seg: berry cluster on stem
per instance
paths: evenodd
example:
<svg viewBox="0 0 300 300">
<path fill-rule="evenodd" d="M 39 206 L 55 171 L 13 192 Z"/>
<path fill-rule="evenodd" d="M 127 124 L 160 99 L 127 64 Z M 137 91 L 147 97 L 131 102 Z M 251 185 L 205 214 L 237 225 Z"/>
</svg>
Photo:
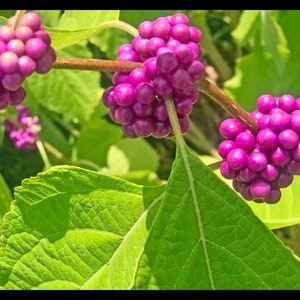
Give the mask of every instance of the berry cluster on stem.
<svg viewBox="0 0 300 300">
<path fill-rule="evenodd" d="M 242 123 L 236 119 L 232 118 L 224 119 L 219 128 L 221 135 L 226 139 L 219 144 L 218 151 L 223 160 L 220 169 L 222 175 L 228 179 L 232 179 L 233 188 L 242 195 L 245 200 L 252 200 L 256 202 L 277 203 L 281 197 L 281 189 L 290 185 L 293 181 L 294 175 L 300 175 L 300 99 L 295 99 L 292 95 L 286 94 L 278 98 L 268 94 L 260 96 L 257 100 L 257 109 L 249 114 L 257 123 L 258 127 L 258 131 L 254 132 L 244 127 Z"/>
<path fill-rule="evenodd" d="M 182 133 L 186 133 L 189 129 L 189 116 L 199 96 L 199 90 L 192 84 L 204 76 L 204 65 L 198 60 L 202 54 L 201 48 L 198 44 L 202 36 L 201 30 L 189 25 L 189 18 L 180 12 L 171 16 L 159 18 L 153 21 L 143 21 L 138 28 L 138 34 L 133 40 L 131 44 L 125 44 L 120 47 L 117 54 L 119 62 L 143 62 L 143 68 L 139 67 L 127 72 L 116 72 L 113 77 L 113 85 L 104 92 L 102 99 L 105 106 L 109 108 L 109 114 L 112 120 L 120 124 L 125 135 L 131 138 L 153 136 L 157 138 L 174 136 L 167 109 L 165 99 L 172 98 L 174 102 Z"/>
<path fill-rule="evenodd" d="M 50 71 L 56 58 L 56 52 L 51 46 L 51 39 L 49 33 L 45 30 L 39 15 L 33 12 L 17 11 L 16 15 L 9 18 L 6 25 L 0 26 L 0 109 L 4 109 L 8 105 L 16 105 L 22 103 L 26 96 L 26 92 L 22 85 L 26 77 L 30 76 L 33 72 L 44 74 Z"/>
</svg>

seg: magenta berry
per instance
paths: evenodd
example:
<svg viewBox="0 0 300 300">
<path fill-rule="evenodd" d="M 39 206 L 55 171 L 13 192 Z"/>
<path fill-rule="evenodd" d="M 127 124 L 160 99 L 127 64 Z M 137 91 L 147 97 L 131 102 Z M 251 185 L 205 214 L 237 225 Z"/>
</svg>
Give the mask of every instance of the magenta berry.
<svg viewBox="0 0 300 300">
<path fill-rule="evenodd" d="M 244 131 L 244 127 L 243 126 L 239 121 L 235 119 L 229 118 L 230 119 L 225 119 L 220 125 L 219 132 L 220 130 L 221 135 L 225 138 L 233 140 L 241 133 Z"/>
<path fill-rule="evenodd" d="M 236 148 L 231 151 L 228 154 L 226 159 L 230 167 L 235 170 L 239 170 L 245 167 L 246 166 L 247 156 L 246 151 L 240 148 Z"/>
<path fill-rule="evenodd" d="M 226 158 L 230 151 L 236 148 L 236 143 L 233 141 L 229 140 L 225 140 L 220 143 L 218 148 L 218 152 L 222 158 Z"/>
</svg>

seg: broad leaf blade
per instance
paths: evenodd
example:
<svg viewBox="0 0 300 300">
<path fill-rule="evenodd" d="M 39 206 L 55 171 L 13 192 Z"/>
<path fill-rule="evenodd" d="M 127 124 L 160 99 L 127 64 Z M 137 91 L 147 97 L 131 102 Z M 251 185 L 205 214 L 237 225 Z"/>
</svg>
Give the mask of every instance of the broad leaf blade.
<svg viewBox="0 0 300 300">
<path fill-rule="evenodd" d="M 119 179 L 74 167 L 61 166 L 50 169 L 34 178 L 24 180 L 21 187 L 16 188 L 15 194 L 16 200 L 12 205 L 11 212 L 7 214 L 2 226 L 3 238 L 0 250 L 0 283 L 4 289 L 71 289 L 90 288 L 97 289 L 110 287 L 114 289 L 129 289 L 132 285 L 137 266 L 139 255 L 131 255 L 141 252 L 147 236 L 146 218 L 147 212 L 152 210 L 155 204 L 159 204 L 164 190 L 163 186 L 146 189 Z M 115 275 L 111 281 L 110 268 Z M 99 282 L 97 279 L 100 275 L 104 279 Z"/>
<path fill-rule="evenodd" d="M 110 21 L 115 21 L 119 19 L 119 10 L 100 10 L 96 11 L 90 10 L 67 10 L 61 18 L 59 25 L 59 28 L 47 28 L 52 40 L 52 45 L 56 50 L 65 48 L 82 42 L 86 42 L 91 36 L 107 28 L 111 27 Z"/>
<path fill-rule="evenodd" d="M 151 230 L 140 265 L 135 287 L 137 289 L 238 289 L 300 289 L 300 264 L 294 257 L 291 251 L 282 244 L 253 213 L 244 201 L 239 197 L 197 158 L 188 153 L 183 155 L 179 153 L 166 189 L 166 196 L 163 200 Z"/>
</svg>

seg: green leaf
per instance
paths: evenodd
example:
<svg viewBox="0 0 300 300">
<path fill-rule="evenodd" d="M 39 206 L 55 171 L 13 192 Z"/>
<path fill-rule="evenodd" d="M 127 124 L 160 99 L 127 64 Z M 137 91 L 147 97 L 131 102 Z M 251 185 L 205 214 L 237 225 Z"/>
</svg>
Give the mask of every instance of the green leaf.
<svg viewBox="0 0 300 300">
<path fill-rule="evenodd" d="M 147 215 L 150 211 L 155 212 L 163 196 L 164 186 L 148 188 L 129 183 L 123 180 L 75 167 L 57 166 L 30 179 L 24 180 L 22 186 L 15 189 L 15 200 L 12 205 L 10 213 L 6 215 L 2 228 L 3 237 L 0 250 L 0 283 L 4 289 L 94 289 L 98 289 L 110 287 L 114 289 L 128 289 L 132 286 L 139 258 L 146 240 L 148 223 Z M 111 274 L 111 269 L 116 272 Z"/>
<path fill-rule="evenodd" d="M 187 290 L 191 289 L 244 290 L 251 289 L 255 290 L 264 289 L 300 289 L 300 265 L 290 250 L 283 246 L 282 242 L 256 217 L 246 203 L 239 197 L 197 158 L 189 153 L 178 151 L 178 155 L 173 167 L 166 189 L 166 195 L 162 202 L 151 229 L 139 267 L 134 288 L 139 289 L 182 289 Z"/>
<path fill-rule="evenodd" d="M 12 195 L 4 179 L 0 172 L 0 225 L 2 222 L 2 220 L 5 213 L 8 212 L 12 200 Z"/>
<path fill-rule="evenodd" d="M 259 22 L 260 10 L 244 10 L 241 15 L 239 22 L 236 28 L 231 33 L 236 42 L 239 46 L 243 46 L 247 44 L 250 39 L 254 36 L 258 28 Z"/>
<path fill-rule="evenodd" d="M 106 166 L 107 160 L 107 154 L 110 146 L 118 142 L 123 136 L 122 132 L 120 127 L 107 121 L 104 119 L 92 118 L 87 124 L 82 127 L 80 135 L 77 142 L 77 155 L 78 159 L 83 160 L 88 160 L 93 162 L 102 167 Z"/>
<path fill-rule="evenodd" d="M 266 49 L 272 56 L 275 62 L 277 69 L 280 74 L 284 71 L 290 52 L 287 41 L 281 27 L 277 22 L 273 16 L 272 17 L 271 11 L 266 10 L 262 10 L 261 13 L 262 35 L 262 39 Z"/>
<path fill-rule="evenodd" d="M 66 10 L 63 14 L 60 19 L 58 28 L 68 30 L 76 30 L 86 28 L 95 28 L 105 22 L 113 20 L 119 20 L 119 10 Z"/>
<path fill-rule="evenodd" d="M 111 21 L 115 21 L 119 19 L 119 10 L 95 10 L 97 11 L 89 10 L 67 10 L 62 16 L 59 24 L 59 28 L 46 28 L 50 34 L 52 41 L 52 45 L 56 50 L 65 48 L 88 40 L 93 34 L 100 32 L 105 29 L 111 27 Z"/>
<path fill-rule="evenodd" d="M 119 176 L 126 175 L 129 171 L 148 170 L 156 172 L 159 164 L 158 156 L 155 150 L 143 139 L 133 139 L 125 138 L 115 144 L 111 146 L 108 152 L 107 160 L 107 164 L 111 173 L 111 174 Z"/>
<path fill-rule="evenodd" d="M 76 70 L 52 69 L 49 73 L 41 75 L 36 73 L 25 79 L 24 86 L 27 92 L 27 98 L 44 106 L 50 110 L 57 113 L 61 113 L 68 122 L 74 118 L 78 118 L 80 122 L 86 122 L 94 112 L 97 105 L 99 105 L 100 98 L 103 91 L 100 87 L 99 83 L 100 73 Z M 90 52 L 85 48 L 77 45 L 58 53 L 60 56 L 79 57 L 85 56 L 87 59 L 90 55 Z"/>
</svg>

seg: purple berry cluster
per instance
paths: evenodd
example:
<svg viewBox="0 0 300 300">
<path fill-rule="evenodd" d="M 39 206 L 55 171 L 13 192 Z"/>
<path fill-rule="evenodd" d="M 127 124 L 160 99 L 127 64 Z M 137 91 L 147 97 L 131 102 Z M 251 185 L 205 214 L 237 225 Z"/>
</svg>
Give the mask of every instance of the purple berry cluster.
<svg viewBox="0 0 300 300">
<path fill-rule="evenodd" d="M 21 149 L 30 150 L 34 150 L 36 146 L 36 142 L 41 128 L 39 118 L 36 116 L 32 117 L 30 109 L 26 106 L 17 105 L 16 108 L 17 113 L 16 120 L 13 121 L 9 119 L 5 119 L 3 122 L 6 131 L 9 135 L 9 138 L 13 141 L 16 148 Z"/>
<path fill-rule="evenodd" d="M 15 29 L 14 27 L 16 16 L 9 17 L 6 25 L 0 26 L 0 109 L 4 109 L 8 104 L 15 105 L 20 104 L 26 97 L 26 90 L 21 86 L 26 77 L 30 76 L 34 72 L 45 74 L 50 70 L 56 58 L 56 51 L 50 46 L 51 40 L 49 33 L 45 30 L 40 17 L 35 12 L 26 12 Z"/>
<path fill-rule="evenodd" d="M 143 21 L 138 28 L 139 35 L 133 39 L 131 44 L 124 44 L 118 49 L 117 57 L 119 61 L 138 62 L 144 63 L 144 67 L 135 69 L 128 73 L 116 72 L 113 76 L 113 85 L 105 90 L 102 97 L 103 104 L 109 108 L 109 114 L 112 120 L 122 125 L 123 133 L 128 137 L 132 138 L 153 136 L 157 138 L 170 137 L 174 136 L 170 122 L 165 102 L 165 98 L 172 98 L 174 103 L 182 133 L 186 133 L 190 128 L 189 116 L 199 96 L 199 90 L 192 84 L 204 76 L 205 71 L 204 66 L 198 59 L 202 56 L 202 50 L 198 44 L 202 36 L 201 31 L 197 28 L 189 25 L 189 19 L 184 13 L 177 13 L 171 16 L 158 18 L 154 21 Z"/>
<path fill-rule="evenodd" d="M 300 175 L 300 99 L 295 99 L 292 95 L 286 94 L 279 97 L 274 97 L 268 94 L 260 96 L 257 100 L 257 109 L 250 114 L 252 118 L 256 120 L 258 125 L 258 133 L 254 134 L 243 126 L 238 120 L 231 118 L 224 120 L 220 125 L 219 130 L 221 134 L 225 139 L 219 145 L 218 150 L 219 154 L 223 159 L 220 169 L 221 174 L 228 179 L 232 179 L 233 188 L 242 195 L 245 200 L 253 200 L 258 203 L 266 202 L 271 204 L 279 201 L 281 197 L 281 189 L 290 185 L 293 180 L 293 175 Z"/>
</svg>

